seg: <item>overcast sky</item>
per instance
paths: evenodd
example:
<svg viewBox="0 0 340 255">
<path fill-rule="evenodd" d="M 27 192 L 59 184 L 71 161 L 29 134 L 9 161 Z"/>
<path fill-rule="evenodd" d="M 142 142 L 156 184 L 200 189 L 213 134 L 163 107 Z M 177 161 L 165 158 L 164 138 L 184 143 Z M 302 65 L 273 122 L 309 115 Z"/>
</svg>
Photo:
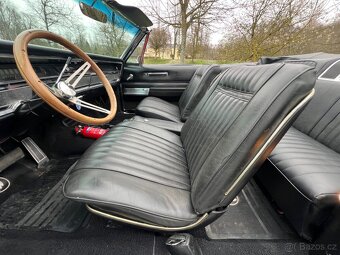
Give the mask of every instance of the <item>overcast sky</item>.
<svg viewBox="0 0 340 255">
<path fill-rule="evenodd" d="M 115 0 L 121 4 L 126 5 L 136 6 L 141 8 L 142 11 L 146 12 L 145 8 L 143 8 L 142 1 L 140 0 Z M 214 31 L 211 35 L 211 36 L 210 40 L 212 44 L 218 44 L 223 38 L 225 33 L 221 31 Z M 155 24 L 156 24 L 156 21 L 153 20 Z M 167 0 L 162 0 L 165 1 Z"/>
<path fill-rule="evenodd" d="M 327 12 L 326 19 L 333 19 L 335 16 L 340 14 L 340 0 L 329 0 L 327 1 L 326 10 Z M 210 40 L 212 44 L 217 44 L 223 39 L 226 34 L 226 32 L 225 27 L 218 29 L 218 24 L 215 24 L 215 31 L 212 32 Z M 121 4 L 126 5 L 136 6 L 139 7 L 145 12 L 145 6 L 143 9 L 142 1 L 140 0 L 115 0 Z M 165 0 L 158 0 L 161 1 L 167 1 Z M 223 1 L 227 1 L 229 0 L 225 0 Z M 155 20 L 154 23 L 156 24 Z"/>
<path fill-rule="evenodd" d="M 140 7 L 142 11 L 146 12 L 145 8 L 142 7 L 142 1 L 140 0 L 117 0 L 120 4 L 127 5 L 135 6 Z M 223 38 L 224 34 L 224 32 L 222 33 L 221 31 L 217 31 L 211 34 L 211 43 L 216 44 Z M 17 7 L 23 11 L 27 8 L 26 4 L 26 0 L 8 0 L 13 3 L 17 6 Z M 153 20 L 155 24 L 156 24 L 156 21 Z M 164 1 L 166 1 L 166 0 L 162 0 Z"/>
<path fill-rule="evenodd" d="M 141 1 L 139 0 L 119 0 L 117 1 L 121 4 L 127 5 L 138 6 L 138 3 L 139 5 Z"/>
<path fill-rule="evenodd" d="M 326 16 L 331 19 L 332 18 L 336 15 L 339 15 L 340 11 L 340 0 L 328 0 L 327 10 L 327 14 Z M 219 41 L 225 36 L 226 32 L 225 28 L 217 29 L 215 28 L 215 30 L 211 35 L 210 41 L 214 44 L 218 44 Z M 121 4 L 135 6 L 140 7 L 145 13 L 146 11 L 144 7 L 143 9 L 142 1 L 140 0 L 116 0 Z M 15 4 L 21 9 L 25 9 L 25 0 L 9 0 L 9 1 L 14 3 Z M 165 0 L 158 0 L 161 1 L 167 1 Z M 215 27 L 217 26 L 219 25 L 217 24 L 216 23 Z M 156 23 L 155 20 L 154 23 Z M 224 0 L 227 1 L 229 0 Z"/>
</svg>

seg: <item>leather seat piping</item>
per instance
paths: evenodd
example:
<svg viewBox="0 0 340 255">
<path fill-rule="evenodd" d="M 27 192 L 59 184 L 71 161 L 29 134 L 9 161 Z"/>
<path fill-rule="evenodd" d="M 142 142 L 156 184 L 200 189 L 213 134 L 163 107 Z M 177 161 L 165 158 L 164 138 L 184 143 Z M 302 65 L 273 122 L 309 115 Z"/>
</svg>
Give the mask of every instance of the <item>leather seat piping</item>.
<svg viewBox="0 0 340 255">
<path fill-rule="evenodd" d="M 150 224 L 128 219 L 118 216 L 113 215 L 105 212 L 100 211 L 94 208 L 87 204 L 86 205 L 87 209 L 92 213 L 109 219 L 135 226 L 150 229 L 164 231 L 172 232 L 179 231 L 184 231 L 192 229 L 202 224 L 208 217 L 208 213 L 203 214 L 197 221 L 193 223 L 186 226 L 180 227 L 168 227 Z"/>
</svg>

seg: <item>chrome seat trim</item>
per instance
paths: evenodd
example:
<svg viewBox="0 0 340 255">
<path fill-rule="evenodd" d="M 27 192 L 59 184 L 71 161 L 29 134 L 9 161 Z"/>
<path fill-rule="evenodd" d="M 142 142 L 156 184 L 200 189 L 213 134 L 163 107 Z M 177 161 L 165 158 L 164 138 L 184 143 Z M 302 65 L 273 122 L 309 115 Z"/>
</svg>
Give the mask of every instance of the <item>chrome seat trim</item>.
<svg viewBox="0 0 340 255">
<path fill-rule="evenodd" d="M 183 231 L 192 229 L 198 226 L 204 222 L 208 217 L 208 213 L 206 213 L 200 217 L 197 221 L 189 225 L 182 227 L 169 227 L 154 225 L 133 220 L 129 219 L 126 219 L 122 217 L 113 215 L 105 212 L 100 211 L 94 208 L 87 204 L 86 205 L 87 209 L 92 213 L 96 214 L 96 215 L 124 223 L 140 227 L 145 228 L 156 230 L 173 232 L 178 231 Z"/>
</svg>

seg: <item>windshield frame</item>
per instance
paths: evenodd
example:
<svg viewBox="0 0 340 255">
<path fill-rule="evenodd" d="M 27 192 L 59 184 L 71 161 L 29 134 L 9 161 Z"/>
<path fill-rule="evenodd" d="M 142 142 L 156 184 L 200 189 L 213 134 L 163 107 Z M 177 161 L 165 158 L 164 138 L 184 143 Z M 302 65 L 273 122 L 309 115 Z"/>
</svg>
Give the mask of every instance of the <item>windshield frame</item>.
<svg viewBox="0 0 340 255">
<path fill-rule="evenodd" d="M 136 35 L 134 39 L 124 52 L 121 57 L 120 59 L 122 59 L 124 63 L 125 64 L 136 49 L 141 41 L 142 41 L 147 34 L 150 33 L 150 29 L 149 31 L 146 27 L 145 29 L 141 29 L 137 35 Z"/>
<path fill-rule="evenodd" d="M 74 0 L 73 1 L 79 3 L 77 4 L 83 3 L 88 5 L 104 13 L 107 17 L 109 22 L 120 27 L 123 21 L 124 22 L 125 22 L 131 27 L 137 31 L 134 36 L 130 42 L 130 43 L 121 54 L 120 56 L 109 56 L 113 58 L 118 58 L 126 62 L 126 61 L 133 52 L 148 31 L 148 29 L 146 28 L 141 28 L 135 24 L 125 17 L 122 13 L 114 8 L 108 4 L 107 4 L 105 0 Z M 115 20 L 112 20 L 112 16 L 113 18 Z M 117 23 L 115 22 L 118 21 Z"/>
</svg>

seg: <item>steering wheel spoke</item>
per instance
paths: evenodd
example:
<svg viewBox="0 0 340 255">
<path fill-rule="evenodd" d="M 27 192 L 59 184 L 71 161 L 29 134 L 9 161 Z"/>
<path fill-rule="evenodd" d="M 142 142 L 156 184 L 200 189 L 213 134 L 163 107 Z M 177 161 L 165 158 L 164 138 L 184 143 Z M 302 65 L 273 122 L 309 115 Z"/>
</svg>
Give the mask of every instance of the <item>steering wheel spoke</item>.
<svg viewBox="0 0 340 255">
<path fill-rule="evenodd" d="M 70 85 L 71 87 L 75 88 L 76 86 L 83 77 L 91 67 L 91 64 L 87 62 L 85 62 L 82 66 L 77 69 L 68 79 L 66 79 L 65 83 Z M 73 84 L 70 84 L 72 80 L 75 79 L 78 74 L 79 74 L 78 78 L 75 80 Z"/>
<path fill-rule="evenodd" d="M 107 114 L 109 114 L 112 112 L 106 109 L 92 104 L 82 100 L 79 98 L 75 97 L 71 99 L 68 100 L 71 102 L 76 105 L 78 105 L 85 108 L 93 110 L 99 112 Z"/>
</svg>

